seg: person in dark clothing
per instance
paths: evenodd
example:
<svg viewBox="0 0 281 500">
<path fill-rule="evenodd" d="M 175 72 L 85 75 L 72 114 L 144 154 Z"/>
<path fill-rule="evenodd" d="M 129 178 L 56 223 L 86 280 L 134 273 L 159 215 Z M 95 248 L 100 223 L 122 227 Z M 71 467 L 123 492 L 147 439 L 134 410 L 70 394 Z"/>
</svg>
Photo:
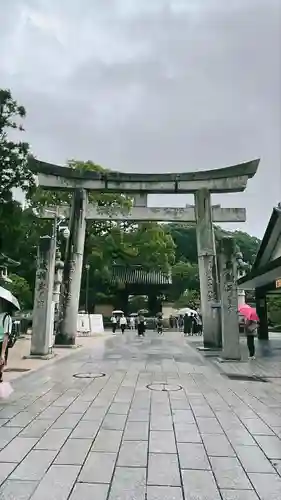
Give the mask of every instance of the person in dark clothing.
<svg viewBox="0 0 281 500">
<path fill-rule="evenodd" d="M 192 328 L 192 320 L 191 316 L 190 316 L 186 313 L 184 316 L 183 320 L 184 324 L 184 335 L 190 335 Z"/>
<path fill-rule="evenodd" d="M 245 324 L 245 330 L 247 341 L 247 345 L 249 352 L 249 359 L 251 360 L 255 359 L 255 338 L 257 331 L 258 324 L 257 321 L 249 320 L 247 320 Z"/>
<path fill-rule="evenodd" d="M 137 324 L 138 336 L 144 336 L 145 332 L 145 319 L 143 315 L 139 315 L 137 318 Z"/>
</svg>

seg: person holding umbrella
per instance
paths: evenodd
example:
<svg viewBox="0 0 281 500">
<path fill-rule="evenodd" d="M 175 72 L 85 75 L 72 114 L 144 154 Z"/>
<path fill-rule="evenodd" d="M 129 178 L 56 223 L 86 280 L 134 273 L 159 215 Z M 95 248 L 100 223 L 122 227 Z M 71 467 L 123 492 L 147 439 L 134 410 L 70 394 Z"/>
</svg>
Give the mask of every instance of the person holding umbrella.
<svg viewBox="0 0 281 500">
<path fill-rule="evenodd" d="M 257 333 L 258 323 L 259 319 L 255 309 L 250 306 L 246 304 L 239 308 L 239 313 L 244 316 L 245 320 L 245 332 L 247 340 L 247 345 L 249 353 L 249 360 L 255 359 L 255 337 Z"/>
</svg>

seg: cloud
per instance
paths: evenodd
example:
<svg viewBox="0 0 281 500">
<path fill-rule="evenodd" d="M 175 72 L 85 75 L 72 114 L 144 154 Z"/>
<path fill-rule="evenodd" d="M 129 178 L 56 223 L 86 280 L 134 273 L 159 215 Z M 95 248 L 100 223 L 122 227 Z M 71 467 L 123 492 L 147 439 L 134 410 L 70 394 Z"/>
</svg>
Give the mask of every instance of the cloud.
<svg viewBox="0 0 281 500">
<path fill-rule="evenodd" d="M 219 167 L 261 156 L 262 160 L 259 172 L 244 194 L 214 197 L 214 203 L 220 201 L 226 206 L 235 205 L 246 206 L 248 213 L 247 231 L 262 235 L 273 205 L 279 201 L 281 183 L 279 138 L 281 129 L 280 108 L 281 69 L 280 64 L 281 6 L 279 0 L 236 0 L 230 3 L 222 0 L 144 0 L 137 2 L 130 0 L 111 0 L 110 4 L 100 0 L 83 0 L 79 3 L 72 0 L 14 0 L 5 7 L 4 29 L 0 35 L 0 40 L 5 56 L 0 70 L 1 84 L 11 87 L 15 95 L 27 108 L 27 136 L 36 155 L 46 160 L 63 163 L 69 158 L 90 159 L 114 170 L 133 171 L 186 171 Z M 178 203 L 173 196 L 169 201 Z"/>
</svg>

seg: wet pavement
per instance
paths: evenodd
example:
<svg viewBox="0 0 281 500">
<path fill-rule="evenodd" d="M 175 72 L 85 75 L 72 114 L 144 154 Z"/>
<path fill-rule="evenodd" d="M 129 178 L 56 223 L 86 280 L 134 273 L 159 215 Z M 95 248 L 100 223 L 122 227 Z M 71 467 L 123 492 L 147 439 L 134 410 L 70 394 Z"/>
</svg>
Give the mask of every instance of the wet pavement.
<svg viewBox="0 0 281 500">
<path fill-rule="evenodd" d="M 0 403 L 0 500 L 219 500 L 281 500 L 281 380 L 278 376 L 260 381 L 244 381 L 230 380 L 212 360 L 204 358 L 194 347 L 196 340 L 186 341 L 179 333 L 166 332 L 162 338 L 149 331 L 145 339 L 137 339 L 133 333 L 96 340 L 93 348 L 86 348 L 37 371 L 23 376 L 12 383 L 15 391 L 9 401 Z M 240 364 L 241 370 L 253 371 L 262 363 L 258 361 Z M 264 374 L 270 367 L 269 360 L 263 367 Z"/>
</svg>

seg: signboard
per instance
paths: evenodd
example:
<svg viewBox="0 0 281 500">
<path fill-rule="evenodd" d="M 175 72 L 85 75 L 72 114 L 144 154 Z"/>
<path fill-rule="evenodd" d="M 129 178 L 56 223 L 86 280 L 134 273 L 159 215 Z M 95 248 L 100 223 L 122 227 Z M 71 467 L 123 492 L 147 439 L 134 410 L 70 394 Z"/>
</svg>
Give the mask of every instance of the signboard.
<svg viewBox="0 0 281 500">
<path fill-rule="evenodd" d="M 275 285 L 276 283 L 276 288 L 281 288 L 281 278 L 280 278 L 276 280 Z"/>
<path fill-rule="evenodd" d="M 104 333 L 103 316 L 100 314 L 90 314 L 92 315 L 84 314 L 78 314 L 77 325 L 77 332 L 78 336 L 86 336 L 100 334 Z"/>
<path fill-rule="evenodd" d="M 92 314 L 89 316 L 90 320 L 90 330 L 92 335 L 104 333 L 104 329 L 103 318 L 102 314 Z"/>
<path fill-rule="evenodd" d="M 78 314 L 77 321 L 77 331 L 78 335 L 88 335 L 90 332 L 90 324 L 89 315 L 87 314 Z"/>
</svg>

